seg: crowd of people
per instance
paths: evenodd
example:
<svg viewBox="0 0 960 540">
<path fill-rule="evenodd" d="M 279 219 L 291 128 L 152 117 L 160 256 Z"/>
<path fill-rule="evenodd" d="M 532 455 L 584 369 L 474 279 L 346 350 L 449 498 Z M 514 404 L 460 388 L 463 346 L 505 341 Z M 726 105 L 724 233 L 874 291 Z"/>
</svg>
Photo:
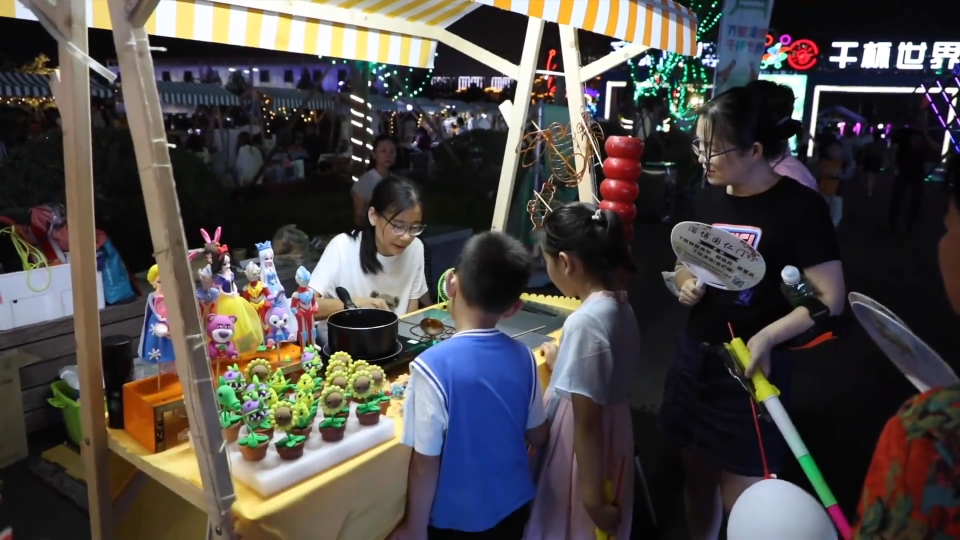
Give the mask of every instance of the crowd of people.
<svg viewBox="0 0 960 540">
<path fill-rule="evenodd" d="M 623 290 L 625 277 L 637 271 L 617 215 L 589 203 L 573 203 L 555 208 L 544 220 L 539 243 L 551 280 L 563 295 L 583 299 L 579 308 L 564 322 L 562 342 L 533 351 L 496 329 L 497 322 L 517 312 L 534 263 L 528 249 L 506 235 L 489 232 L 472 237 L 444 284 L 456 330 L 454 337 L 426 350 L 412 363 L 404 410 L 403 443 L 411 447 L 406 517 L 391 535 L 396 539 L 445 539 L 468 538 L 551 540 L 595 538 L 597 531 L 629 539 L 633 523 L 633 475 L 619 473 L 634 455 L 628 396 L 640 348 L 637 321 Z M 788 88 L 759 82 L 718 95 L 699 111 L 695 150 L 708 182 L 693 201 L 693 220 L 754 232 L 751 241 L 770 269 L 797 266 L 817 293 L 811 304 L 793 307 L 779 290 L 779 272 L 769 271 L 756 287 L 740 293 L 705 287 L 681 264 L 675 269 L 678 301 L 691 309 L 666 380 L 660 429 L 681 448 L 685 473 L 685 505 L 691 539 L 718 538 L 723 517 L 746 489 L 780 471 L 789 450 L 780 434 L 767 424 L 756 425 L 751 399 L 725 369 L 716 349 L 728 340 L 731 325 L 751 351 L 748 372 L 762 371 L 781 391 L 781 401 L 790 409 L 792 357 L 783 344 L 844 310 L 845 288 L 840 250 L 829 203 L 822 194 L 824 173 L 815 184 L 777 170 L 788 160 L 787 141 L 801 132 L 801 125 L 785 114 Z M 390 309 L 402 316 L 428 302 L 419 234 L 424 230 L 422 203 L 415 185 L 388 172 L 397 150 L 385 137 L 375 145 L 373 168 L 355 190 L 357 229 L 331 241 L 309 283 L 322 297 L 319 316 L 343 308 L 331 291 L 349 285 L 358 305 Z M 959 386 L 915 397 L 889 424 L 877 448 L 856 527 L 856 538 L 922 538 L 959 534 L 950 495 L 955 464 Z M 960 309 L 955 260 L 960 256 L 960 194 L 947 217 L 947 234 L 941 244 L 941 265 L 950 300 Z M 831 176 L 842 176 L 843 154 L 832 150 L 823 158 Z M 861 169 L 875 174 L 880 151 L 865 149 Z M 547 390 L 541 391 L 536 355 L 541 355 L 551 375 Z M 610 498 L 610 483 L 621 485 L 617 496 Z M 790 508 L 783 508 L 783 522 L 790 523 Z M 905 481 L 889 483 L 889 473 Z"/>
</svg>

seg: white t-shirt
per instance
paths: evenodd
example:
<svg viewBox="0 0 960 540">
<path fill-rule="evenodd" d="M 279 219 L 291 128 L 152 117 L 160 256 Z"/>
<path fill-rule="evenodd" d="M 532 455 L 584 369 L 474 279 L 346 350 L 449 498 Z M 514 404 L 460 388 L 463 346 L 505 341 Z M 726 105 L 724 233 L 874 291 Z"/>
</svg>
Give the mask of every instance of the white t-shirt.
<svg viewBox="0 0 960 540">
<path fill-rule="evenodd" d="M 610 293 L 594 293 L 584 301 L 579 309 L 567 318 L 563 326 L 561 342 L 551 381 L 550 388 L 563 397 L 570 398 L 571 394 L 578 394 L 589 398 L 601 405 L 628 403 L 634 379 L 635 368 L 639 361 L 639 332 L 634 312 L 628 303 L 619 301 Z"/>
<path fill-rule="evenodd" d="M 260 170 L 263 164 L 263 157 L 260 151 L 256 147 L 249 145 L 244 145 L 239 149 L 237 157 L 236 164 L 240 185 L 247 185 L 253 182 L 257 174 Z"/>
<path fill-rule="evenodd" d="M 449 417 L 437 388 L 426 379 L 427 375 L 421 372 L 421 368 L 412 362 L 410 368 L 410 375 L 404 395 L 404 427 L 401 443 L 412 448 L 418 453 L 427 456 L 437 456 L 441 455 L 449 421 Z M 529 408 L 526 429 L 536 428 L 546 421 L 546 415 L 543 403 L 543 396 L 541 384 L 537 379 L 535 386 L 535 395 Z"/>
<path fill-rule="evenodd" d="M 347 234 L 340 234 L 332 239 L 326 247 L 310 279 L 309 287 L 326 298 L 337 298 L 335 290 L 337 286 L 345 288 L 353 298 L 378 296 L 394 307 L 393 311 L 399 316 L 406 315 L 409 301 L 419 299 L 429 291 L 424 273 L 424 249 L 421 240 L 415 239 L 399 256 L 387 257 L 378 254 L 377 258 L 384 270 L 376 274 L 364 274 L 360 262 L 360 236 L 354 238 Z M 323 320 L 318 326 L 322 339 L 326 341 L 326 324 Z"/>
<path fill-rule="evenodd" d="M 367 205 L 372 198 L 372 194 L 375 188 L 383 179 L 377 171 L 376 169 L 370 169 L 358 178 L 351 189 L 351 193 L 357 193 L 363 200 Z"/>
</svg>

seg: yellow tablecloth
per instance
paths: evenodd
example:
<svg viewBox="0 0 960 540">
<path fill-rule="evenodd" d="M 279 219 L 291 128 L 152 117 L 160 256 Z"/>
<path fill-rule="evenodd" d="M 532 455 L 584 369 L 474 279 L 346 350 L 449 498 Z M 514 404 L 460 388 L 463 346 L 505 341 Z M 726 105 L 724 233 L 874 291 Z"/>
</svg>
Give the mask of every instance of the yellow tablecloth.
<svg viewBox="0 0 960 540">
<path fill-rule="evenodd" d="M 343 540 L 379 540 L 385 538 L 402 518 L 404 511 L 410 449 L 399 442 L 402 431 L 399 402 L 394 402 L 388 414 L 396 419 L 397 434 L 396 438 L 270 498 L 263 498 L 239 482 L 235 482 L 237 500 L 233 508 L 238 519 L 237 532 L 246 540 L 271 540 L 307 538 L 319 538 Z M 155 470 L 151 476 L 162 475 L 202 490 L 197 458 L 191 446 L 185 444 L 158 454 L 148 454 L 123 431 L 108 430 L 113 446 Z M 579 301 L 564 298 L 536 296 L 524 297 L 530 300 L 567 309 L 577 309 Z M 541 381 L 545 386 L 548 378 L 541 368 Z M 560 330 L 550 336 L 559 338 Z"/>
</svg>

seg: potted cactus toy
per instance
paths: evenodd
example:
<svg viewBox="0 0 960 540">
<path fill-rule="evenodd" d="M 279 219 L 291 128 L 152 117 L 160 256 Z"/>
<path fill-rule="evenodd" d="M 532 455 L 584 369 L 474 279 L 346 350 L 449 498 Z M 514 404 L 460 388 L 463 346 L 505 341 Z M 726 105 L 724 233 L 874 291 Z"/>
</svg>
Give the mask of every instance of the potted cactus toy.
<svg viewBox="0 0 960 540">
<path fill-rule="evenodd" d="M 224 381 L 235 391 L 237 399 L 241 399 L 247 385 L 245 377 L 243 373 L 239 368 L 237 364 L 228 367 L 223 376 Z"/>
<path fill-rule="evenodd" d="M 379 421 L 381 415 L 380 408 L 378 403 L 371 403 L 368 401 L 372 396 L 375 390 L 373 378 L 369 372 L 365 370 L 358 370 L 353 373 L 349 380 L 349 390 L 354 399 L 361 403 L 356 407 L 356 415 L 360 424 L 366 426 L 376 425 Z"/>
<path fill-rule="evenodd" d="M 241 409 L 247 429 L 247 435 L 237 441 L 243 460 L 255 462 L 263 460 L 266 456 L 271 436 L 255 431 L 261 422 L 258 418 L 269 417 L 269 412 L 255 394 L 246 394 Z"/>
<path fill-rule="evenodd" d="M 279 456 L 284 460 L 294 460 L 302 457 L 305 443 L 307 437 L 303 435 L 299 435 L 294 432 L 301 420 L 299 416 L 300 412 L 294 404 L 284 400 L 280 400 L 270 408 L 274 422 L 279 429 L 284 432 L 286 436 L 275 443 L 275 447 Z"/>
<path fill-rule="evenodd" d="M 349 412 L 347 402 L 346 393 L 342 388 L 335 386 L 327 386 L 321 395 L 320 402 L 320 407 L 324 414 L 324 418 L 319 425 L 319 431 L 324 441 L 331 442 L 339 441 L 343 439 L 347 418 L 341 415 L 342 410 L 345 406 Z"/>
<path fill-rule="evenodd" d="M 219 379 L 219 385 L 217 389 L 217 396 L 220 407 L 220 423 L 224 438 L 227 443 L 231 443 L 237 441 L 239 437 L 239 433 L 243 418 L 241 415 L 242 404 L 237 397 L 233 388 L 222 375 Z"/>
</svg>

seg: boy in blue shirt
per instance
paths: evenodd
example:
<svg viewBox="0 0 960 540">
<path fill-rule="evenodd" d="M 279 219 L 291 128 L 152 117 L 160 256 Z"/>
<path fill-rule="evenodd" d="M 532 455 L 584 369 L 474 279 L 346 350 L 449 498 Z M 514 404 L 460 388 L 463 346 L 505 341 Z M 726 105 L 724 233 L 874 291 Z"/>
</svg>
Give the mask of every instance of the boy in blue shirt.
<svg viewBox="0 0 960 540">
<path fill-rule="evenodd" d="M 475 539 L 521 540 L 529 514 L 529 504 L 536 495 L 526 445 L 539 446 L 547 442 L 548 430 L 535 360 L 530 348 L 496 329 L 497 322 L 516 313 L 523 306 L 520 297 L 530 277 L 532 261 L 525 247 L 516 240 L 500 233 L 483 233 L 468 240 L 458 264 L 446 281 L 449 309 L 456 326 L 455 336 L 425 351 L 412 362 L 405 401 L 403 443 L 413 448 L 408 479 L 408 502 L 406 518 L 390 538 L 416 540 Z"/>
</svg>

